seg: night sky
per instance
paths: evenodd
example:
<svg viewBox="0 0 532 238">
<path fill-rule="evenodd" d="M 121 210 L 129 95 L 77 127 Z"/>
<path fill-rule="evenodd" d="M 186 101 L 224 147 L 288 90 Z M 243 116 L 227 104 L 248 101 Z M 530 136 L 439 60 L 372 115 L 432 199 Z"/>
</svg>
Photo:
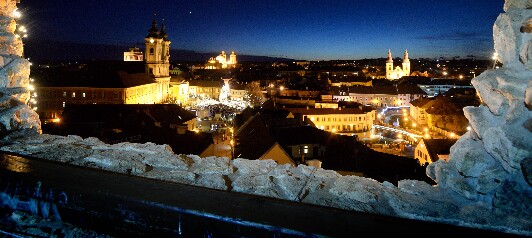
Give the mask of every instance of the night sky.
<svg viewBox="0 0 532 238">
<path fill-rule="evenodd" d="M 120 45 L 128 46 L 142 42 L 151 24 L 155 11 L 160 24 L 161 17 L 165 19 L 172 49 L 194 50 L 200 52 L 235 51 L 239 54 L 246 54 L 314 60 L 377 58 L 385 57 L 389 47 L 396 56 L 401 57 L 404 49 L 408 49 L 411 58 L 430 58 L 474 55 L 478 57 L 488 57 L 493 51 L 492 26 L 503 6 L 504 0 L 368 0 L 364 1 L 350 0 L 212 0 L 60 0 L 21 0 L 19 7 L 24 16 L 21 22 L 28 27 L 32 39 L 85 43 Z"/>
</svg>

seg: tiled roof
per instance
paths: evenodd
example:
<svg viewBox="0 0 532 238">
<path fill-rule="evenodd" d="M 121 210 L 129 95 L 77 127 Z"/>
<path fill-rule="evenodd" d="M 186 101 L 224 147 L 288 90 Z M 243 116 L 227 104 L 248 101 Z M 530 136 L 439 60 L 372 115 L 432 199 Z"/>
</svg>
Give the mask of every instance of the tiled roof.
<svg viewBox="0 0 532 238">
<path fill-rule="evenodd" d="M 450 154 L 450 148 L 456 143 L 457 139 L 423 139 L 423 140 L 428 151 L 430 155 L 433 160 L 433 162 L 437 160 L 438 156 L 437 157 L 438 154 L 442 155 L 446 155 Z"/>
<path fill-rule="evenodd" d="M 263 121 L 258 114 L 252 117 L 237 130 L 235 134 L 236 141 L 235 152 L 235 157 L 249 159 L 258 159 L 272 147 L 276 142 L 271 136 L 264 121 Z"/>
</svg>

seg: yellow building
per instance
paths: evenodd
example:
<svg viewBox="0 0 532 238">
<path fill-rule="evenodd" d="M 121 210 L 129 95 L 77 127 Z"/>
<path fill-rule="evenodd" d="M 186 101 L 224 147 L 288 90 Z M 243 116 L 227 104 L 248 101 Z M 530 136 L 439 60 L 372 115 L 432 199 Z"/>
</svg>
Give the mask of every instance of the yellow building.
<svg viewBox="0 0 532 238">
<path fill-rule="evenodd" d="M 455 144 L 457 140 L 455 139 L 424 139 L 422 138 L 416 147 L 414 152 L 415 158 L 421 165 L 432 163 L 439 160 L 449 161 L 450 147 Z"/>
<path fill-rule="evenodd" d="M 159 103 L 166 99 L 169 93 L 170 76 L 169 72 L 170 42 L 163 22 L 161 31 L 158 30 L 157 23 L 154 19 L 148 35 L 145 39 L 146 48 L 145 55 L 145 62 L 134 60 L 127 60 L 119 62 L 92 62 L 87 64 L 67 66 L 44 72 L 37 73 L 32 76 L 37 79 L 36 90 L 38 97 L 37 111 L 43 121 L 56 121 L 67 104 L 150 104 Z M 133 55 L 137 54 L 133 48 Z"/>
<path fill-rule="evenodd" d="M 177 104 L 186 105 L 188 105 L 189 97 L 189 82 L 185 81 L 172 81 L 171 79 L 170 86 L 170 95 L 169 97 L 173 98 Z"/>
<path fill-rule="evenodd" d="M 221 90 L 224 84 L 223 81 L 218 81 L 196 80 L 190 80 L 189 83 L 188 90 L 189 94 L 193 97 L 197 97 L 210 98 L 218 100 L 220 96 Z"/>
<path fill-rule="evenodd" d="M 211 57 L 207 62 L 204 67 L 204 69 L 220 69 L 235 68 L 237 64 L 237 56 L 234 50 L 231 54 L 228 61 L 225 51 L 222 51 L 221 54 L 215 57 Z"/>
<path fill-rule="evenodd" d="M 317 128 L 330 132 L 337 133 L 361 133 L 371 130 L 373 123 L 376 118 L 375 110 L 365 111 L 359 108 L 339 108 L 335 109 L 331 108 L 285 108 L 295 116 L 300 115 L 303 120 L 311 120 Z"/>
<path fill-rule="evenodd" d="M 411 71 L 410 66 L 410 62 L 408 56 L 408 52 L 406 49 L 404 53 L 404 58 L 402 64 L 402 68 L 398 66 L 394 69 L 393 65 L 393 61 L 391 52 L 389 49 L 388 54 L 388 58 L 386 64 L 386 79 L 392 80 L 401 78 L 401 77 L 405 76 L 409 76 Z"/>
</svg>

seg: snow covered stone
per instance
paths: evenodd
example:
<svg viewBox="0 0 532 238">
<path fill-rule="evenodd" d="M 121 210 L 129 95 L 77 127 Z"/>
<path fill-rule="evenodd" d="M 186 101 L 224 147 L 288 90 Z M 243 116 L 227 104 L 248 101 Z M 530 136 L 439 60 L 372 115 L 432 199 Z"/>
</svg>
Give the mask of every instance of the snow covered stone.
<svg viewBox="0 0 532 238">
<path fill-rule="evenodd" d="M 194 185 L 196 181 L 197 175 L 191 172 L 182 170 L 174 170 L 163 168 L 154 168 L 154 169 L 145 173 L 143 173 L 139 176 L 166 181 L 168 181 L 185 184 Z"/>
</svg>

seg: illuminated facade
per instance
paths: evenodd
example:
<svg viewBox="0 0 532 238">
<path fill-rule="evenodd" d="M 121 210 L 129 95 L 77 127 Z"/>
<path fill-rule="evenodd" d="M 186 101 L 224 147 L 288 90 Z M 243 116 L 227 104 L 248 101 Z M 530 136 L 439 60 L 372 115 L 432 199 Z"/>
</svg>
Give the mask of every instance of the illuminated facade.
<svg viewBox="0 0 532 238">
<path fill-rule="evenodd" d="M 237 64 L 237 56 L 235 52 L 233 50 L 229 58 L 229 60 L 227 60 L 227 56 L 224 50 L 223 52 L 222 50 L 221 54 L 216 57 L 211 57 L 205 65 L 205 69 L 220 69 L 235 68 Z"/>
<path fill-rule="evenodd" d="M 169 69 L 170 71 L 170 46 L 171 42 L 168 40 L 168 36 L 166 32 L 164 21 L 162 23 L 160 32 L 158 29 L 156 20 L 154 18 L 151 28 L 147 37 L 145 37 L 146 53 L 145 51 L 146 59 L 146 72 L 153 77 L 158 84 L 159 88 L 158 90 L 159 94 L 156 101 L 160 102 L 165 99 L 169 92 L 170 74 Z"/>
<path fill-rule="evenodd" d="M 74 71 L 67 70 L 49 75 L 55 83 L 43 83 L 36 87 L 36 92 L 39 97 L 37 112 L 43 122 L 59 120 L 60 116 L 66 105 L 71 104 L 153 104 L 162 102 L 170 93 L 169 85 L 170 81 L 169 68 L 169 49 L 170 42 L 163 22 L 161 31 L 158 30 L 156 21 L 154 20 L 146 40 L 145 62 L 137 60 L 143 55 L 136 48 L 124 53 L 124 62 L 96 62 L 85 65 L 81 65 Z"/>
<path fill-rule="evenodd" d="M 410 67 L 410 63 L 407 50 L 405 50 L 404 55 L 403 63 L 402 64 L 402 68 L 398 66 L 394 69 L 393 65 L 393 61 L 391 52 L 389 49 L 388 54 L 388 58 L 386 64 L 386 79 L 392 80 L 401 78 L 401 77 L 405 76 L 409 76 L 411 71 Z"/>
<path fill-rule="evenodd" d="M 124 61 L 143 61 L 144 59 L 143 54 L 140 50 L 139 48 L 133 47 L 135 48 L 130 48 L 129 51 L 125 52 L 124 53 Z"/>
<path fill-rule="evenodd" d="M 335 101 L 343 101 L 356 102 L 365 105 L 370 105 L 377 108 L 384 107 L 409 106 L 411 101 L 426 96 L 426 93 L 417 86 L 375 86 L 371 87 L 361 86 L 351 87 L 342 89 L 338 89 L 334 92 L 333 99 Z"/>
<path fill-rule="evenodd" d="M 375 110 L 365 111 L 359 108 L 339 108 L 335 109 L 329 108 L 285 108 L 294 115 L 298 114 L 301 115 L 303 120 L 307 119 L 313 122 L 316 127 L 322 130 L 334 133 L 358 133 L 370 131 L 376 118 Z"/>
</svg>

